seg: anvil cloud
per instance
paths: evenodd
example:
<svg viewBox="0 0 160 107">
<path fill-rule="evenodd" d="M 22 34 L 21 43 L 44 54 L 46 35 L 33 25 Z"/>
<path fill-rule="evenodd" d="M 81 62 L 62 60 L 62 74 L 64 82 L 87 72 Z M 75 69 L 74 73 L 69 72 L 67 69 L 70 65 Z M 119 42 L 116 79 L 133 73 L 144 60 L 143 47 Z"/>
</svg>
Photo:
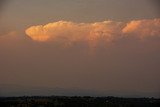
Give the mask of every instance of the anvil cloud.
<svg viewBox="0 0 160 107">
<path fill-rule="evenodd" d="M 89 23 L 76 23 L 69 21 L 61 21 L 50 23 L 46 25 L 43 25 L 33 26 L 27 29 L 26 30 L 26 34 L 33 40 L 41 42 L 53 41 L 62 41 L 66 43 L 83 41 L 92 42 L 98 42 L 99 40 L 103 40 L 107 42 L 107 43 L 117 39 L 122 38 L 128 36 L 137 36 L 140 38 L 142 38 L 150 36 L 160 36 L 160 19 L 145 19 L 143 20 L 134 20 L 126 23 L 122 22 L 111 21 L 111 20 L 101 22 Z"/>
<path fill-rule="evenodd" d="M 129 22 L 125 28 L 123 29 L 123 33 L 133 34 L 140 37 L 141 38 L 148 36 L 160 36 L 160 19 L 155 19 L 153 20 L 141 20 L 133 21 Z"/>
</svg>

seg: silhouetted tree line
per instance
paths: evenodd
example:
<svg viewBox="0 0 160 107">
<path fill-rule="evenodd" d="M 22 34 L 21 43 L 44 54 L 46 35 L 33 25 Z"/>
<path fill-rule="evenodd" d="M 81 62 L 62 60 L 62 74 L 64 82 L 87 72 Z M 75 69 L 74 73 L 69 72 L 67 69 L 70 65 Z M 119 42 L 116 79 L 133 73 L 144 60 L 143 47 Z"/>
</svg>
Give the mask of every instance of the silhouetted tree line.
<svg viewBox="0 0 160 107">
<path fill-rule="evenodd" d="M 82 97 L 75 96 L 75 97 L 57 96 L 45 97 L 39 96 L 29 97 L 23 96 L 25 97 L 1 97 L 0 100 L 0 107 L 160 107 L 160 99 L 150 98 L 126 98 L 108 97 L 88 97 L 90 96 Z"/>
</svg>

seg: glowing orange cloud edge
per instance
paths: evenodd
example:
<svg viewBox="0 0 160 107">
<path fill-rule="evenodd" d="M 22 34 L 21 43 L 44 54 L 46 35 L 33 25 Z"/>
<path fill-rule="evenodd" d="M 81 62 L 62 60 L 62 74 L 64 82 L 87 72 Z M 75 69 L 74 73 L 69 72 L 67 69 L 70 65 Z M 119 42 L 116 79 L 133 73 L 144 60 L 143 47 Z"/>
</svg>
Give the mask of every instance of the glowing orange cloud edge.
<svg viewBox="0 0 160 107">
<path fill-rule="evenodd" d="M 159 36 L 160 38 L 160 19 L 145 19 L 143 20 L 134 20 L 127 23 L 121 22 L 112 21 L 110 20 L 101 22 L 89 23 L 76 23 L 69 21 L 61 21 L 50 23 L 46 25 L 33 26 L 25 30 L 26 33 L 32 40 L 41 42 L 54 41 L 62 41 L 67 43 L 72 42 L 85 41 L 97 43 L 95 42 L 101 39 L 106 40 L 104 41 L 109 42 L 115 39 L 123 37 L 130 35 L 136 36 L 140 38 L 148 36 Z"/>
</svg>

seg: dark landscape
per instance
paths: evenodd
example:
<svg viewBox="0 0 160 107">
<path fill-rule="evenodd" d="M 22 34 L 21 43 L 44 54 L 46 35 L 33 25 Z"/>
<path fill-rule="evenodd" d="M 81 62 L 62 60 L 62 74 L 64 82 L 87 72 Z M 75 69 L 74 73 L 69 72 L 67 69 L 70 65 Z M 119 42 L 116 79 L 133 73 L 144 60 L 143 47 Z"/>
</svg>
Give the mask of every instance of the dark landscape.
<svg viewBox="0 0 160 107">
<path fill-rule="evenodd" d="M 160 99 L 150 98 L 129 98 L 111 97 L 97 97 L 83 96 L 85 97 L 75 96 L 70 97 L 64 96 L 51 96 L 47 97 L 41 96 L 33 96 L 31 97 L 25 96 L 21 97 L 1 97 L 0 100 L 0 107 L 160 107 Z"/>
</svg>

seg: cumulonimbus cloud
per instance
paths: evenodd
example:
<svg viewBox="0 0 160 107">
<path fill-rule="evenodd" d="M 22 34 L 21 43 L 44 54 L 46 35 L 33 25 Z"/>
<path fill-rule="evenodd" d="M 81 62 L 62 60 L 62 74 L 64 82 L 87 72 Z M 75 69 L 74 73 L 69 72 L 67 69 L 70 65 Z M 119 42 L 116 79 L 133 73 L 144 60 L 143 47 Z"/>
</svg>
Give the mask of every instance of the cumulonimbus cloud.
<svg viewBox="0 0 160 107">
<path fill-rule="evenodd" d="M 120 22 L 106 21 L 102 22 L 88 23 L 77 23 L 65 21 L 57 21 L 59 22 L 50 23 L 46 25 L 42 26 L 42 25 L 37 26 L 33 26 L 29 28 L 26 30 L 26 34 L 34 40 L 41 41 L 46 41 L 58 39 L 64 39 L 72 41 L 87 40 L 97 39 L 101 37 L 108 39 L 110 39 L 117 35 L 121 33 L 122 24 Z"/>
<path fill-rule="evenodd" d="M 42 25 L 37 26 L 33 26 L 29 28 L 26 30 L 26 34 L 33 40 L 42 42 L 51 41 L 61 41 L 66 45 L 71 44 L 75 42 L 82 42 L 87 41 L 88 44 L 93 47 L 97 44 L 99 40 L 104 40 L 105 42 L 109 42 L 119 37 L 122 31 L 120 30 L 123 28 L 123 24 L 120 22 L 109 21 L 90 23 L 77 23 L 66 21 L 57 21 L 59 22 L 50 23 L 46 25 L 42 26 Z"/>
<path fill-rule="evenodd" d="M 160 38 L 160 19 L 154 19 L 152 20 L 142 20 L 132 21 L 127 24 L 126 27 L 124 27 L 122 31 L 124 32 L 122 33 L 126 33 L 131 34 L 135 36 L 137 36 L 141 38 L 143 38 L 149 36 L 159 36 Z"/>
<path fill-rule="evenodd" d="M 41 42 L 54 41 L 73 42 L 83 41 L 87 41 L 94 44 L 100 40 L 104 40 L 104 41 L 108 42 L 124 37 L 131 35 L 140 37 L 153 36 L 160 36 L 160 19 L 152 19 L 154 20 L 148 19 L 144 20 L 140 20 L 132 21 L 126 23 L 122 22 L 110 21 L 97 22 L 93 23 L 76 23 L 69 21 L 61 21 L 50 23 L 46 25 L 33 26 L 27 29 L 26 30 L 26 34 L 33 40 Z"/>
</svg>

